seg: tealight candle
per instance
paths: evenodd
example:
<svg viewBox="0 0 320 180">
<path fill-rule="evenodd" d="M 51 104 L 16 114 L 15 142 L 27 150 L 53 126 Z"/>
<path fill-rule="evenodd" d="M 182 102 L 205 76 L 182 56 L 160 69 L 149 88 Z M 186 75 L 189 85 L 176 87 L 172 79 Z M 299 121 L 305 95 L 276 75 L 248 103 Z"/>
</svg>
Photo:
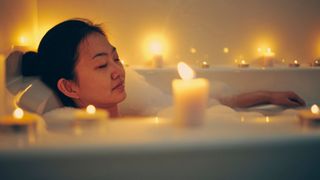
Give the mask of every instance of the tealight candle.
<svg viewBox="0 0 320 180">
<path fill-rule="evenodd" d="M 174 121 L 177 126 L 192 126 L 199 125 L 202 123 L 205 111 L 207 105 L 209 90 L 209 83 L 207 79 L 201 78 L 194 79 L 195 74 L 193 70 L 189 66 L 184 63 L 180 62 L 178 65 L 178 71 L 182 79 L 173 79 L 172 84 L 174 99 L 174 112 L 175 116 Z"/>
<path fill-rule="evenodd" d="M 106 111 L 102 109 L 96 109 L 95 106 L 91 105 L 88 105 L 85 110 L 79 110 L 75 112 L 75 119 L 77 122 L 82 121 L 88 121 L 101 120 L 105 120 L 109 118 L 109 113 Z"/>
<path fill-rule="evenodd" d="M 298 115 L 300 119 L 302 124 L 305 125 L 305 124 L 308 125 L 314 125 L 319 124 L 320 126 L 320 113 L 319 108 L 318 106 L 314 104 L 311 108 L 310 110 L 303 110 L 299 111 Z"/>
<path fill-rule="evenodd" d="M 238 64 L 238 67 L 243 68 L 245 68 L 249 67 L 249 64 L 245 62 L 247 61 L 243 60 Z"/>
<path fill-rule="evenodd" d="M 209 68 L 210 66 L 207 61 L 203 61 L 201 65 L 201 67 L 205 69 L 205 68 Z"/>
<path fill-rule="evenodd" d="M 26 130 L 29 128 L 36 128 L 37 122 L 41 121 L 41 117 L 35 114 L 29 113 L 25 113 L 21 108 L 17 108 L 13 111 L 12 115 L 6 115 L 0 118 L 0 128 L 3 130 L 13 129 L 14 130 Z"/>
<path fill-rule="evenodd" d="M 320 67 L 320 60 L 316 59 L 318 60 L 314 60 L 314 62 L 312 64 L 313 67 Z"/>
<path fill-rule="evenodd" d="M 294 62 L 289 64 L 289 67 L 299 67 L 300 65 L 298 61 L 296 60 L 294 60 Z"/>
</svg>

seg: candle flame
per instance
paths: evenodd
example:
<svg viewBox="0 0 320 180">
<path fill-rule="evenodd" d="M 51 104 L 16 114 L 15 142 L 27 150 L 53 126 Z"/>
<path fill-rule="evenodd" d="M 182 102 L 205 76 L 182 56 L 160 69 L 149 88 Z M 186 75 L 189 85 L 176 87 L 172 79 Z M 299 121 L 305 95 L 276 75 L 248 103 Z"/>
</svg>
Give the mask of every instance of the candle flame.
<svg viewBox="0 0 320 180">
<path fill-rule="evenodd" d="M 197 49 L 193 48 L 190 48 L 190 53 L 194 54 L 197 53 Z"/>
<path fill-rule="evenodd" d="M 227 48 L 223 48 L 225 49 L 223 50 L 225 54 L 229 53 L 229 48 L 225 47 Z"/>
<path fill-rule="evenodd" d="M 163 44 L 159 41 L 154 41 L 150 43 L 150 49 L 151 53 L 156 54 L 154 55 L 159 55 L 163 54 Z"/>
<path fill-rule="evenodd" d="M 28 42 L 28 38 L 24 36 L 20 36 L 19 39 L 20 46 L 21 45 L 26 45 Z"/>
<path fill-rule="evenodd" d="M 95 106 L 91 105 L 88 105 L 86 109 L 86 112 L 89 114 L 95 114 L 96 110 Z"/>
<path fill-rule="evenodd" d="M 24 115 L 24 113 L 22 109 L 20 108 L 16 108 L 13 113 L 14 118 L 18 119 L 22 119 Z"/>
<path fill-rule="evenodd" d="M 311 112 L 314 114 L 319 114 L 319 108 L 315 103 L 311 108 Z"/>
<path fill-rule="evenodd" d="M 202 64 L 204 65 L 208 65 L 209 64 L 205 61 L 204 60 Z"/>
<path fill-rule="evenodd" d="M 178 71 L 180 76 L 183 80 L 190 80 L 194 78 L 195 74 L 193 70 L 185 63 L 183 62 L 179 62 L 177 66 Z"/>
<path fill-rule="evenodd" d="M 294 60 L 294 64 L 298 64 L 298 61 L 296 60 Z"/>
<path fill-rule="evenodd" d="M 242 59 L 241 64 L 246 64 L 246 62 L 247 61 L 243 60 Z"/>
</svg>

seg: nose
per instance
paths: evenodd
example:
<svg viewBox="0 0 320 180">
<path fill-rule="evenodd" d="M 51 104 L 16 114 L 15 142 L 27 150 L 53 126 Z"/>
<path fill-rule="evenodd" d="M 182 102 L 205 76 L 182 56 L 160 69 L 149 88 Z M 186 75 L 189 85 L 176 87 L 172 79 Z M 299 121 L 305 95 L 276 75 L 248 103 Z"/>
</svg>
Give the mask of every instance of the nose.
<svg viewBox="0 0 320 180">
<path fill-rule="evenodd" d="M 112 80 L 115 80 L 119 78 L 120 76 L 120 74 L 116 72 L 113 72 L 111 75 Z"/>
<path fill-rule="evenodd" d="M 115 66 L 114 65 L 113 70 L 111 74 L 111 79 L 114 80 L 118 79 L 122 77 L 124 73 L 122 67 Z"/>
</svg>

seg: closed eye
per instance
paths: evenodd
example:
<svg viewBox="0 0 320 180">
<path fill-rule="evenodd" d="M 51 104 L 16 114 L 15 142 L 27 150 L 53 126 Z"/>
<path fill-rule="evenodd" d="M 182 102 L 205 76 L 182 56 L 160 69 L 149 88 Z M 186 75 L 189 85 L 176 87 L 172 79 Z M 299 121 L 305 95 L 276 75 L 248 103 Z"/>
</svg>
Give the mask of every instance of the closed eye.
<svg viewBox="0 0 320 180">
<path fill-rule="evenodd" d="M 100 68 L 105 68 L 109 65 L 106 64 L 104 64 L 99 66 L 96 68 L 102 69 Z"/>
</svg>

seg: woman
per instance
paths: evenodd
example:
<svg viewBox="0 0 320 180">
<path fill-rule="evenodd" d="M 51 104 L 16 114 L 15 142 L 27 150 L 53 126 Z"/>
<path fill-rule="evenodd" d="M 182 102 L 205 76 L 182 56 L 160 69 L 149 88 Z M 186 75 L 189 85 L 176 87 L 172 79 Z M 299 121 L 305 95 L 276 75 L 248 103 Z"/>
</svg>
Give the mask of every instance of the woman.
<svg viewBox="0 0 320 180">
<path fill-rule="evenodd" d="M 40 76 L 42 81 L 56 93 L 64 106 L 83 108 L 89 104 L 93 104 L 97 107 L 106 109 L 110 113 L 111 117 L 119 117 L 118 104 L 126 98 L 126 94 L 124 85 L 125 77 L 125 72 L 121 63 L 115 47 L 109 42 L 107 37 L 101 28 L 87 20 L 74 19 L 65 21 L 57 25 L 48 31 L 41 41 L 37 53 L 33 52 L 28 52 L 23 56 L 22 71 L 24 76 Z M 305 105 L 304 101 L 297 95 L 292 92 L 277 92 L 259 91 L 250 93 L 237 95 L 236 96 L 219 98 L 220 103 L 233 107 L 249 107 L 254 105 L 271 103 L 274 104 L 287 106 L 291 107 Z"/>
</svg>

